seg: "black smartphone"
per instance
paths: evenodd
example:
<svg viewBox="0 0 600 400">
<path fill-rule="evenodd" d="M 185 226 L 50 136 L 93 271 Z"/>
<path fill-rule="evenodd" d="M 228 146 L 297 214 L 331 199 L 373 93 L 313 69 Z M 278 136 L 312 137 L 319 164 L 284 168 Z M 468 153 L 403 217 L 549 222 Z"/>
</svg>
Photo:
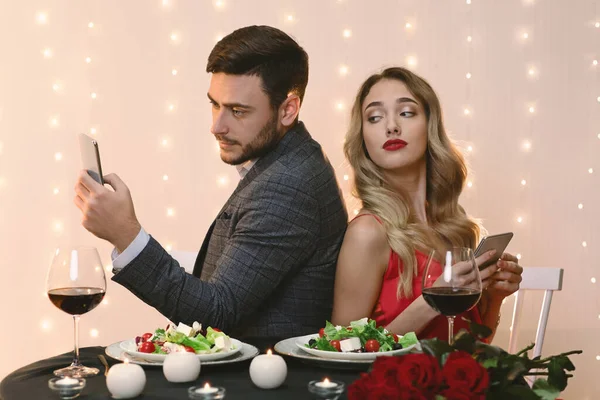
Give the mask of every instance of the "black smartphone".
<svg viewBox="0 0 600 400">
<path fill-rule="evenodd" d="M 102 185 L 104 185 L 103 177 L 100 159 L 100 155 L 97 141 L 85 134 L 81 133 L 79 135 L 79 142 L 82 162 L 83 168 L 87 170 L 89 175 L 96 181 Z"/>
<path fill-rule="evenodd" d="M 481 240 L 475 252 L 475 256 L 476 258 L 491 250 L 496 250 L 496 254 L 492 258 L 486 262 L 480 265 L 479 268 L 481 270 L 492 264 L 496 263 L 500 258 L 514 235 L 511 231 L 506 233 L 498 234 L 494 235 L 486 236 Z"/>
</svg>

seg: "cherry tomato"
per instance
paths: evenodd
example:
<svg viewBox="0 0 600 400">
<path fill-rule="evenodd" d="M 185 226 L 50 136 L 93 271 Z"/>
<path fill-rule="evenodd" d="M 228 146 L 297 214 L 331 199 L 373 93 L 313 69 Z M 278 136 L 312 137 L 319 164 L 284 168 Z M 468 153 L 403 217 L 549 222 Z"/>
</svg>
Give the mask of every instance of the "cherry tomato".
<svg viewBox="0 0 600 400">
<path fill-rule="evenodd" d="M 324 328 L 321 328 L 319 331 L 319 337 L 323 337 L 325 335 L 324 330 Z"/>
<path fill-rule="evenodd" d="M 185 351 L 188 352 L 195 353 L 195 351 L 192 347 L 188 346 L 185 346 L 184 344 Z"/>
<path fill-rule="evenodd" d="M 142 341 L 145 342 L 150 340 L 150 338 L 154 335 L 151 333 L 146 333 L 142 335 Z"/>
<path fill-rule="evenodd" d="M 347 327 L 347 329 L 346 327 L 347 331 L 351 331 L 354 329 L 351 327 Z"/>
<path fill-rule="evenodd" d="M 369 339 L 371 340 L 366 341 L 365 346 L 365 350 L 368 352 L 378 352 L 380 347 L 380 345 L 378 341 L 374 339 Z"/>
<path fill-rule="evenodd" d="M 335 351 L 341 352 L 340 340 L 333 340 L 329 343 L 337 350 Z"/>
<path fill-rule="evenodd" d="M 391 333 L 386 336 L 389 336 L 391 337 L 395 340 L 393 341 L 397 343 L 399 339 L 398 335 Z"/>
<path fill-rule="evenodd" d="M 213 331 L 217 332 L 221 332 L 221 330 L 217 328 L 213 328 L 212 327 Z"/>
<path fill-rule="evenodd" d="M 145 353 L 153 353 L 155 350 L 155 344 L 151 342 L 142 342 L 139 347 L 138 351 Z"/>
</svg>

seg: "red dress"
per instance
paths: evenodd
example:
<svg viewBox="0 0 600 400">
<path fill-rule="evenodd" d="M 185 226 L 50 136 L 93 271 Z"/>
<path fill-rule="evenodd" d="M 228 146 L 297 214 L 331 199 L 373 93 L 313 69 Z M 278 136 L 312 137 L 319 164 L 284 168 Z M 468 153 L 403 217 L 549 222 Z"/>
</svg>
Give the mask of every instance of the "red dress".
<svg viewBox="0 0 600 400">
<path fill-rule="evenodd" d="M 421 295 L 423 274 L 427 265 L 428 256 L 417 250 L 416 251 L 416 258 L 418 270 L 417 276 L 413 277 L 412 290 L 412 297 L 402 297 L 398 300 L 397 291 L 399 279 L 399 270 L 398 265 L 401 269 L 402 262 L 393 250 L 391 250 L 387 268 L 383 279 L 381 291 L 374 309 L 370 318 L 375 320 L 378 326 L 387 326 L 417 298 Z M 448 324 L 447 319 L 444 315 L 439 315 L 430 321 L 418 335 L 419 339 L 438 338 L 444 340 L 448 340 Z M 482 325 L 481 317 L 477 305 L 470 310 L 455 317 L 454 332 L 457 333 L 461 328 L 469 329 L 469 323 L 463 320 L 463 317 Z M 379 218 L 371 214 L 362 214 L 356 218 L 366 215 L 372 215 L 380 222 Z"/>
</svg>

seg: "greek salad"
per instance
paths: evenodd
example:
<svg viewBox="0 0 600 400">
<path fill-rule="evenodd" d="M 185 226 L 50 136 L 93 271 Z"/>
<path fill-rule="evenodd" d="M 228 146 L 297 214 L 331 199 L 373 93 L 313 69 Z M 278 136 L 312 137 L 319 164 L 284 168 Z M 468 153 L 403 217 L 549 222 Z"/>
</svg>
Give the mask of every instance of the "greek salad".
<svg viewBox="0 0 600 400">
<path fill-rule="evenodd" d="M 418 340 L 414 332 L 410 332 L 402 336 L 399 336 L 388 331 L 382 327 L 377 327 L 375 320 L 366 318 L 356 321 L 352 321 L 349 326 L 336 326 L 327 321 L 325 327 L 320 329 L 318 338 L 312 338 L 305 346 L 309 348 L 327 351 L 346 352 L 360 353 L 369 352 L 383 352 L 402 349 L 417 344 Z"/>
<path fill-rule="evenodd" d="M 156 329 L 154 333 L 145 333 L 135 338 L 135 342 L 137 347 L 137 351 L 144 353 L 167 354 L 175 352 L 192 352 L 198 354 L 205 354 L 230 351 L 235 349 L 235 346 L 229 337 L 217 328 L 208 327 L 204 331 L 200 323 L 194 322 L 191 327 L 181 322 L 177 326 L 170 324 L 164 329 Z"/>
</svg>

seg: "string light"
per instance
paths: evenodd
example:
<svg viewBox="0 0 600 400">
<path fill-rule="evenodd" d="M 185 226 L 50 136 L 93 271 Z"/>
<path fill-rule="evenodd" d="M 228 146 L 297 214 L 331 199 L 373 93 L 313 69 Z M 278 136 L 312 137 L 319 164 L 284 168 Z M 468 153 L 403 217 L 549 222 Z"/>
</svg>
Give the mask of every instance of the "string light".
<svg viewBox="0 0 600 400">
<path fill-rule="evenodd" d="M 52 325 L 50 320 L 45 319 L 43 320 L 42 320 L 40 325 L 42 330 L 47 332 L 47 331 L 51 330 Z M 44 296 L 46 297 L 47 295 L 48 294 L 44 292 Z"/>
<path fill-rule="evenodd" d="M 173 111 L 175 109 L 175 105 L 173 104 L 169 104 L 168 106 L 168 110 L 171 111 Z"/>
<path fill-rule="evenodd" d="M 109 272 L 112 271 L 113 267 L 112 264 L 109 264 L 105 266 L 105 271 Z"/>
<path fill-rule="evenodd" d="M 471 4 L 471 0 L 466 0 L 466 4 L 469 5 Z"/>
<path fill-rule="evenodd" d="M 413 25 L 411 23 L 407 22 L 405 25 L 405 28 L 408 30 L 412 29 Z"/>
<path fill-rule="evenodd" d="M 94 338 L 98 337 L 99 333 L 97 329 L 91 329 L 90 332 L 90 336 Z"/>
<path fill-rule="evenodd" d="M 359 211 L 360 210 L 356 209 L 353 211 L 354 215 L 358 215 Z"/>
<path fill-rule="evenodd" d="M 583 247 L 587 247 L 587 242 L 585 241 L 583 241 L 582 244 Z"/>
<path fill-rule="evenodd" d="M 172 33 L 170 36 L 171 41 L 175 42 L 178 40 L 178 36 L 177 33 Z"/>
<path fill-rule="evenodd" d="M 473 184 L 472 181 L 468 181 L 467 183 L 467 187 L 470 188 L 472 188 Z"/>
<path fill-rule="evenodd" d="M 529 33 L 525 32 L 522 34 L 522 38 L 524 39 L 528 39 L 529 37 Z"/>
<path fill-rule="evenodd" d="M 521 181 L 521 185 L 524 186 L 525 186 L 527 182 L 525 181 L 527 180 L 523 179 Z"/>
<path fill-rule="evenodd" d="M 349 177 L 346 173 L 343 177 L 344 181 L 348 181 L 349 179 Z"/>
<path fill-rule="evenodd" d="M 417 65 L 417 60 L 415 56 L 408 56 L 406 61 L 409 66 L 413 67 Z"/>
<path fill-rule="evenodd" d="M 169 139 L 167 138 L 163 138 L 161 142 L 161 145 L 164 147 L 168 147 L 169 143 Z"/>
<path fill-rule="evenodd" d="M 229 181 L 228 177 L 226 176 L 220 176 L 217 180 L 217 185 L 220 187 L 224 187 L 228 185 Z"/>
<path fill-rule="evenodd" d="M 42 12 L 41 12 L 37 14 L 36 19 L 37 23 L 40 24 L 45 24 L 48 22 L 47 15 L 46 13 Z"/>
<path fill-rule="evenodd" d="M 167 208 L 167 216 L 171 217 L 175 215 L 175 210 L 172 208 Z"/>
<path fill-rule="evenodd" d="M 55 221 L 53 224 L 53 228 L 54 232 L 59 233 L 61 233 L 63 230 L 63 223 L 60 221 Z"/>
<path fill-rule="evenodd" d="M 90 133 L 91 135 L 95 135 L 97 133 L 97 129 L 93 127 L 91 128 L 90 129 Z"/>
<path fill-rule="evenodd" d="M 518 224 L 519 223 L 522 223 L 523 219 L 520 215 L 517 219 Z"/>
<path fill-rule="evenodd" d="M 167 252 L 171 252 L 173 247 L 173 245 L 171 244 L 167 244 L 165 247 L 165 248 Z"/>
<path fill-rule="evenodd" d="M 170 4 L 170 0 L 162 0 L 162 3 L 163 7 L 168 7 Z"/>
<path fill-rule="evenodd" d="M 50 123 L 51 127 L 57 127 L 59 124 L 59 117 L 55 116 L 50 119 Z"/>
<path fill-rule="evenodd" d="M 593 172 L 593 168 L 589 168 L 588 171 L 589 174 L 592 174 Z"/>
<path fill-rule="evenodd" d="M 596 279 L 597 278 L 593 277 L 590 279 L 591 283 L 596 283 Z"/>
<path fill-rule="evenodd" d="M 594 66 L 597 66 L 598 64 L 598 60 L 595 60 L 595 58 L 592 62 L 593 67 Z"/>
<path fill-rule="evenodd" d="M 57 187 L 56 186 L 53 190 L 53 194 L 55 195 L 59 194 L 59 188 Z"/>
<path fill-rule="evenodd" d="M 105 297 L 102 302 L 103 305 L 107 305 L 109 304 L 108 297 Z"/>
<path fill-rule="evenodd" d="M 43 56 L 46 58 L 51 58 L 53 54 L 51 49 L 49 48 L 45 48 L 42 52 Z"/>
<path fill-rule="evenodd" d="M 286 20 L 289 22 L 293 22 L 294 20 L 294 16 L 290 14 L 291 15 L 287 15 Z"/>
<path fill-rule="evenodd" d="M 600 28 L 600 22 L 596 22 L 594 26 L 597 28 Z"/>
<path fill-rule="evenodd" d="M 528 110 L 529 110 L 530 113 L 534 113 L 535 112 L 535 108 L 532 106 L 530 106 Z"/>
<path fill-rule="evenodd" d="M 336 108 L 338 111 L 342 111 L 344 108 L 344 104 L 343 102 L 340 102 L 336 103 Z"/>
<path fill-rule="evenodd" d="M 522 257 L 520 253 L 519 252 L 516 256 L 519 261 Z"/>
<path fill-rule="evenodd" d="M 596 358 L 596 360 L 600 361 L 600 355 L 597 355 Z"/>
<path fill-rule="evenodd" d="M 468 43 L 472 42 L 472 36 L 468 35 L 466 40 L 468 41 L 466 42 L 470 42 Z"/>
<path fill-rule="evenodd" d="M 56 161 L 61 161 L 63 157 L 62 154 L 63 153 L 57 152 L 54 157 Z"/>
<path fill-rule="evenodd" d="M 352 33 L 350 29 L 345 29 L 343 32 L 343 37 L 348 38 L 350 38 L 352 35 Z"/>
<path fill-rule="evenodd" d="M 164 174 L 166 175 L 163 175 L 162 179 L 164 180 L 162 181 L 168 181 L 169 178 L 168 175 Z"/>
<path fill-rule="evenodd" d="M 583 204 L 581 203 L 578 204 L 578 209 L 582 210 L 583 208 Z"/>
<path fill-rule="evenodd" d="M 89 62 L 90 64 L 92 60 L 91 57 L 86 57 L 85 60 L 85 62 L 89 64 Z"/>
<path fill-rule="evenodd" d="M 464 115 L 468 115 L 467 116 L 471 114 L 471 110 L 469 108 L 465 108 L 463 111 Z"/>
<path fill-rule="evenodd" d="M 220 9 L 224 8 L 225 4 L 226 3 L 222 0 L 216 0 L 215 3 L 215 5 L 217 9 Z"/>
<path fill-rule="evenodd" d="M 97 94 L 94 92 L 91 93 L 91 98 L 94 99 L 96 99 L 97 98 Z"/>
<path fill-rule="evenodd" d="M 470 145 L 467 147 L 467 151 L 469 152 L 473 152 L 473 147 L 474 146 Z"/>
<path fill-rule="evenodd" d="M 467 79 L 470 79 L 472 75 L 470 74 L 472 73 L 467 73 L 466 76 Z"/>
<path fill-rule="evenodd" d="M 522 146 L 524 150 L 529 151 L 531 149 L 532 145 L 530 141 L 527 140 L 523 142 Z"/>
<path fill-rule="evenodd" d="M 176 76 L 178 73 L 179 72 L 175 69 L 171 69 L 173 70 L 171 72 L 173 76 Z"/>
<path fill-rule="evenodd" d="M 94 24 L 93 22 L 89 22 L 88 24 L 88 28 L 90 28 L 90 29 L 94 28 Z"/>
<path fill-rule="evenodd" d="M 216 37 L 216 40 L 217 42 L 223 39 L 223 35 L 222 34 L 218 34 Z"/>
<path fill-rule="evenodd" d="M 339 68 L 339 74 L 342 76 L 346 76 L 348 74 L 349 70 L 347 66 L 345 65 L 341 65 Z"/>
<path fill-rule="evenodd" d="M 56 92 L 60 92 L 61 90 L 61 85 L 58 83 L 54 83 L 52 86 L 53 91 Z"/>
</svg>

